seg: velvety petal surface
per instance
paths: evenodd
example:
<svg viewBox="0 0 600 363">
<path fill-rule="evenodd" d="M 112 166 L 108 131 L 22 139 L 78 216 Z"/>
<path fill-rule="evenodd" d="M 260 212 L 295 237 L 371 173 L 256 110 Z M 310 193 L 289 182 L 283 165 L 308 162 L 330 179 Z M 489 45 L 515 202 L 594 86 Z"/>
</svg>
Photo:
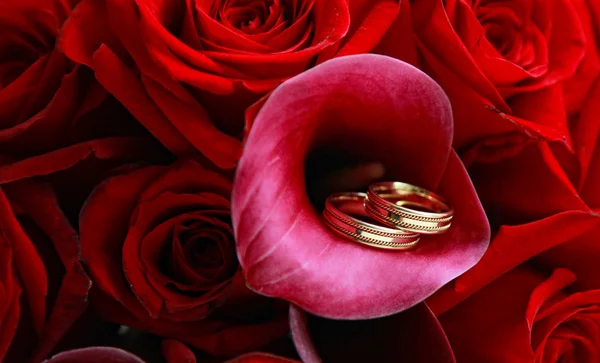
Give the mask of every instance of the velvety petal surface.
<svg viewBox="0 0 600 363">
<path fill-rule="evenodd" d="M 329 363 L 342 362 L 404 362 L 450 363 L 455 361 L 451 347 L 440 324 L 429 308 L 424 304 L 419 304 L 401 313 L 383 318 L 357 321 L 351 321 L 331 320 L 310 315 L 293 305 L 290 310 L 290 325 L 297 350 L 303 361 L 307 363 L 325 362 Z"/>
<path fill-rule="evenodd" d="M 449 102 L 439 86 L 423 73 L 404 62 L 377 55 L 358 55 L 331 60 L 285 83 L 274 92 L 256 118 L 237 172 L 232 201 L 232 214 L 239 258 L 250 288 L 262 294 L 285 299 L 314 314 L 331 318 L 362 319 L 391 315 L 417 304 L 443 285 L 473 266 L 483 254 L 489 241 L 489 225 L 464 167 L 451 149 L 452 121 Z M 305 165 L 309 156 L 319 152 L 334 154 L 348 162 L 379 161 L 386 167 L 386 180 L 399 180 L 441 192 L 455 207 L 455 221 L 449 233 L 433 238 L 424 237 L 418 248 L 410 252 L 393 252 L 368 248 L 339 237 L 323 224 L 319 211 L 311 205 L 305 184 Z"/>
</svg>

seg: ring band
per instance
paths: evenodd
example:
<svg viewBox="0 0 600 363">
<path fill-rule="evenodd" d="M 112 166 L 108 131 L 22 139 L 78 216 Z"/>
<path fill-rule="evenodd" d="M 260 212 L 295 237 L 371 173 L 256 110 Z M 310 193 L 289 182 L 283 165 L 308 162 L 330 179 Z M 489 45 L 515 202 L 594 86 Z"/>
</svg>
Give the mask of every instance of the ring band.
<svg viewBox="0 0 600 363">
<path fill-rule="evenodd" d="M 442 234 L 450 228 L 454 212 L 446 200 L 440 196 L 425 189 L 401 182 L 383 182 L 370 184 L 365 201 L 365 210 L 378 222 L 407 231 L 423 234 Z"/>
<path fill-rule="evenodd" d="M 419 234 L 369 223 L 353 217 L 349 215 L 368 216 L 364 208 L 366 193 L 336 193 L 329 196 L 326 201 L 326 205 L 323 214 L 325 221 L 335 232 L 355 241 L 373 247 L 388 249 L 407 249 L 413 247 L 418 243 L 420 238 Z"/>
</svg>

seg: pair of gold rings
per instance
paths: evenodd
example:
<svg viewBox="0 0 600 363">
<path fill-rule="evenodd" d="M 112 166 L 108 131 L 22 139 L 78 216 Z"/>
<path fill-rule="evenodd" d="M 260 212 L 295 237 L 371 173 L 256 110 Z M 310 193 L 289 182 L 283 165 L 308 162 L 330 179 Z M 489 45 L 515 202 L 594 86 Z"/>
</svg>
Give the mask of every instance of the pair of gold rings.
<svg viewBox="0 0 600 363">
<path fill-rule="evenodd" d="M 437 234 L 444 233 L 450 228 L 454 212 L 448 202 L 440 196 L 425 189 L 401 182 L 382 182 L 370 184 L 367 193 L 336 193 L 328 196 L 323 214 L 328 226 L 338 233 L 357 242 L 374 247 L 388 249 L 408 249 L 416 246 L 422 234 Z"/>
</svg>

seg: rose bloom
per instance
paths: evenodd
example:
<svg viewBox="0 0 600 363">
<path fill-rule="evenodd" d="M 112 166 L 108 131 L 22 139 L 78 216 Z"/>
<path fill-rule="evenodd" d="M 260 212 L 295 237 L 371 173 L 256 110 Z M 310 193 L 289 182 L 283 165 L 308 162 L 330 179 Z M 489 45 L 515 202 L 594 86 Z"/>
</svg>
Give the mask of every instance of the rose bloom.
<svg viewBox="0 0 600 363">
<path fill-rule="evenodd" d="M 531 266 L 527 265 L 513 270 L 441 316 L 440 320 L 459 362 L 505 362 L 515 363 L 524 362 L 547 363 L 570 362 L 597 362 L 600 358 L 599 348 L 600 342 L 600 290 L 572 292 L 570 285 L 577 278 L 574 273 L 565 269 L 557 269 L 548 277 Z"/>
<path fill-rule="evenodd" d="M 586 60 L 587 70 L 578 69 L 587 52 L 597 53 L 597 49 L 589 44 L 595 42 L 589 24 L 599 13 L 590 16 L 590 9 L 579 0 L 511 0 L 497 1 L 475 0 L 418 0 L 403 3 L 405 16 L 400 16 L 396 22 L 403 24 L 393 26 L 378 49 L 382 53 L 400 57 L 414 63 L 435 79 L 447 93 L 452 102 L 456 129 L 454 145 L 461 152 L 471 151 L 466 160 L 491 161 L 517 154 L 528 144 L 537 140 L 561 141 L 571 146 L 567 124 L 567 117 L 563 99 L 567 99 L 571 113 L 587 92 L 590 80 L 580 82 L 578 87 L 564 88 L 564 82 L 577 73 L 597 74 L 599 69 L 596 54 Z M 416 38 L 415 47 L 419 57 L 409 58 L 407 50 L 398 55 L 397 43 L 411 45 L 406 40 L 412 32 Z"/>
<path fill-rule="evenodd" d="M 143 133 L 138 125 L 127 113 L 94 79 L 93 72 L 69 60 L 56 46 L 59 31 L 70 14 L 76 1 L 58 0 L 40 1 L 32 0 L 20 1 L 8 0 L 0 3 L 0 100 L 0 151 L 6 158 L 3 163 L 18 161 L 79 143 L 102 137 L 131 135 Z"/>
<path fill-rule="evenodd" d="M 119 1 L 85 0 L 79 4 L 61 34 L 61 47 L 70 58 L 93 69 L 99 82 L 120 101 L 169 149 L 176 154 L 190 154 L 198 150 L 218 166 L 232 169 L 240 154 L 244 110 L 285 79 L 303 71 L 314 64 L 323 52 L 338 41 L 347 33 L 350 21 L 348 5 L 345 0 L 259 1 L 178 1 L 134 0 Z"/>
<path fill-rule="evenodd" d="M 2 230 L 0 237 L 0 297 L 0 361 L 11 362 L 39 361 L 49 355 L 57 344 L 68 332 L 74 322 L 86 310 L 88 293 L 91 283 L 80 263 L 78 254 L 79 250 L 77 234 L 60 209 L 55 195 L 47 183 L 28 181 L 22 181 L 3 185 L 0 190 L 0 223 Z M 93 333 L 88 330 L 83 335 Z"/>
<path fill-rule="evenodd" d="M 140 316 L 175 320 L 193 320 L 205 317 L 211 309 L 211 305 L 223 295 L 237 269 L 237 265 L 229 221 L 229 196 L 231 184 L 227 178 L 204 170 L 197 164 L 190 162 L 168 167 L 147 167 L 108 179 L 90 195 L 81 213 L 80 224 L 83 255 L 94 279 L 101 289 L 121 302 L 135 314 Z"/>
<path fill-rule="evenodd" d="M 583 100 L 583 106 L 570 124 L 570 134 L 575 150 L 574 154 L 561 143 L 550 144 L 543 142 L 526 147 L 519 155 L 493 163 L 476 165 L 470 172 L 496 232 L 489 249 L 477 265 L 440 290 L 428 300 L 433 309 L 439 315 L 528 260 L 532 259 L 537 267 L 547 271 L 557 268 L 566 268 L 574 272 L 578 278 L 568 288 L 582 293 L 600 289 L 598 260 L 600 256 L 598 237 L 600 230 L 600 141 L 599 137 L 600 119 L 598 115 L 600 103 L 600 84 L 597 78 Z"/>
<path fill-rule="evenodd" d="M 80 231 L 83 259 L 98 290 L 94 295 L 94 306 L 105 319 L 169 337 L 175 337 L 213 354 L 230 355 L 252 350 L 285 333 L 286 325 L 276 320 L 277 308 L 272 301 L 256 305 L 254 294 L 247 290 L 239 273 L 230 219 L 230 204 L 231 182 L 229 178 L 203 168 L 194 161 L 184 160 L 169 166 L 149 166 L 128 170 L 107 179 L 94 190 L 87 200 L 80 216 Z M 260 313 L 263 304 L 267 311 Z"/>
</svg>

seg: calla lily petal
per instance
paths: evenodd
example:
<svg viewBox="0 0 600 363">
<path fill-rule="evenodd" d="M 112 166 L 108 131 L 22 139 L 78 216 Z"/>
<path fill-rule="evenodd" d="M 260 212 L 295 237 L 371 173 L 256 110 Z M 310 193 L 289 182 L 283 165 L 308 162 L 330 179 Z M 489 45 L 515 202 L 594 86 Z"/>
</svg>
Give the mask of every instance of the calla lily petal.
<svg viewBox="0 0 600 363">
<path fill-rule="evenodd" d="M 257 116 L 249 136 L 237 171 L 232 200 L 232 215 L 239 259 L 250 288 L 264 295 L 285 299 L 316 315 L 342 319 L 366 319 L 394 314 L 419 303 L 443 285 L 471 267 L 481 258 L 489 243 L 489 224 L 464 167 L 452 149 L 452 116 L 448 100 L 439 86 L 422 72 L 403 62 L 379 55 L 357 55 L 331 60 L 286 82 L 273 93 Z M 386 179 L 403 181 L 442 193 L 455 208 L 455 220 L 449 232 L 434 238 L 424 237 L 416 250 L 400 252 L 372 249 L 339 237 L 323 224 L 319 211 L 311 205 L 305 184 L 305 169 L 308 156 L 322 149 L 356 162 L 380 161 L 386 169 Z"/>
</svg>

